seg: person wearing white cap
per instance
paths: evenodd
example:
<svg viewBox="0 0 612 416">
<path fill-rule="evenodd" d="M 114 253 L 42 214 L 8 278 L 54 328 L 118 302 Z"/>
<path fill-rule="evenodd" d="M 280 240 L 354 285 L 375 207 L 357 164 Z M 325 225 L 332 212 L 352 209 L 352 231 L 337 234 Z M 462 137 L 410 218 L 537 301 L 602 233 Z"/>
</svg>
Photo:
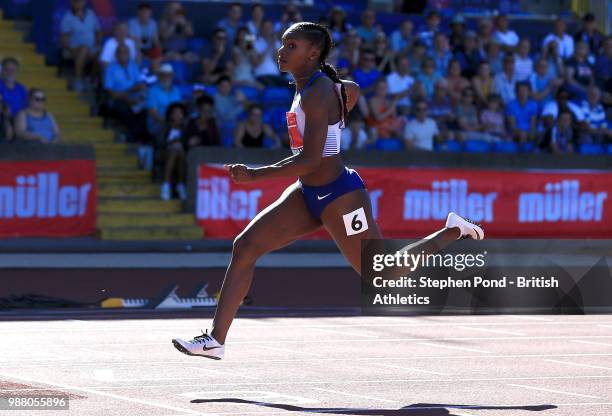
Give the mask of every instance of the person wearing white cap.
<svg viewBox="0 0 612 416">
<path fill-rule="evenodd" d="M 173 77 L 174 73 L 172 65 L 168 63 L 163 63 L 158 70 L 158 82 L 149 89 L 147 100 L 148 119 L 147 126 L 150 134 L 156 136 L 160 131 L 164 122 L 164 116 L 167 108 L 172 102 L 181 102 L 181 93 L 178 87 L 173 84 Z"/>
</svg>

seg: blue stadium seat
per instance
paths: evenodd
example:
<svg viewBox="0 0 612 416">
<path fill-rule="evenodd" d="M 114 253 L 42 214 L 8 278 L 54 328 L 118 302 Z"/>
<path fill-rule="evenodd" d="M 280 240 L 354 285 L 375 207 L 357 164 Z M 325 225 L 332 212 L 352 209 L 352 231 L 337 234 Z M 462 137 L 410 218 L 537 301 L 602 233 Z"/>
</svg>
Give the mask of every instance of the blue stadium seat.
<svg viewBox="0 0 612 416">
<path fill-rule="evenodd" d="M 188 66 L 184 62 L 180 61 L 168 61 L 172 66 L 174 73 L 174 82 L 182 84 L 188 82 L 190 78 L 189 73 L 190 72 Z"/>
<path fill-rule="evenodd" d="M 193 38 L 188 41 L 187 48 L 188 50 L 197 54 L 199 54 L 203 50 L 206 43 L 203 39 L 195 38 Z"/>
<path fill-rule="evenodd" d="M 534 151 L 536 147 L 534 143 L 532 142 L 525 142 L 520 144 L 520 151 L 524 153 L 530 153 Z"/>
<path fill-rule="evenodd" d="M 606 151 L 602 145 L 590 143 L 584 143 L 579 146 L 579 153 L 583 154 L 594 155 L 601 155 L 606 153 Z"/>
<path fill-rule="evenodd" d="M 494 145 L 494 151 L 500 153 L 518 153 L 519 151 L 519 147 L 517 143 L 509 141 L 499 141 L 501 142 L 496 142 Z"/>
<path fill-rule="evenodd" d="M 287 128 L 286 119 L 286 113 L 287 109 L 284 107 L 272 107 L 264 110 L 263 119 L 264 122 L 271 125 L 274 130 L 279 131 Z"/>
<path fill-rule="evenodd" d="M 222 145 L 225 147 L 234 147 L 234 131 L 236 127 L 236 123 L 220 123 L 219 128 L 221 136 Z"/>
<path fill-rule="evenodd" d="M 260 103 L 261 99 L 260 98 L 260 93 L 258 89 L 253 87 L 245 86 L 238 86 L 240 87 L 235 87 L 239 90 L 246 96 L 247 100 L 253 103 Z"/>
<path fill-rule="evenodd" d="M 273 106 L 290 105 L 293 98 L 293 94 L 288 88 L 284 87 L 269 87 L 264 90 L 261 99 L 263 106 Z"/>
<path fill-rule="evenodd" d="M 612 154 L 612 144 L 608 144 L 607 146 L 607 150 L 608 154 Z"/>
<path fill-rule="evenodd" d="M 456 152 L 461 152 L 462 150 L 461 143 L 456 140 L 451 139 L 441 144 L 435 144 L 434 146 L 435 150 L 439 151 Z"/>
<path fill-rule="evenodd" d="M 214 97 L 216 95 L 217 91 L 217 90 L 216 86 L 205 86 L 205 90 L 206 94 L 207 94 Z"/>
<path fill-rule="evenodd" d="M 189 84 L 182 84 L 178 86 L 178 87 L 181 92 L 181 96 L 183 100 L 187 101 L 191 101 L 192 97 L 193 87 L 193 85 Z"/>
<path fill-rule="evenodd" d="M 404 145 L 402 140 L 398 138 L 379 138 L 376 140 L 375 147 L 376 149 L 386 151 L 396 151 L 404 149 Z"/>
<path fill-rule="evenodd" d="M 488 152 L 492 149 L 490 145 L 487 141 L 481 140 L 471 139 L 469 140 L 465 140 L 463 144 L 463 150 L 467 152 L 480 153 L 484 153 Z"/>
</svg>

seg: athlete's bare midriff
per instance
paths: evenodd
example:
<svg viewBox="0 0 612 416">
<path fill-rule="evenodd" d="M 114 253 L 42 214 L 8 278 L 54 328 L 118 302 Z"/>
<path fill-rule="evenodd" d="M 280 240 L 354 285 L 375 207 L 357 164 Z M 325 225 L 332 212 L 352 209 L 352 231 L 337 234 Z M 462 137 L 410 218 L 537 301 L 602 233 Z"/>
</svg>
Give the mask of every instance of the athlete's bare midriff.
<svg viewBox="0 0 612 416">
<path fill-rule="evenodd" d="M 319 186 L 328 184 L 334 180 L 342 173 L 345 168 L 345 166 L 339 154 L 331 156 L 323 157 L 317 170 L 306 175 L 300 176 L 300 179 L 303 184 L 310 186 Z"/>
</svg>

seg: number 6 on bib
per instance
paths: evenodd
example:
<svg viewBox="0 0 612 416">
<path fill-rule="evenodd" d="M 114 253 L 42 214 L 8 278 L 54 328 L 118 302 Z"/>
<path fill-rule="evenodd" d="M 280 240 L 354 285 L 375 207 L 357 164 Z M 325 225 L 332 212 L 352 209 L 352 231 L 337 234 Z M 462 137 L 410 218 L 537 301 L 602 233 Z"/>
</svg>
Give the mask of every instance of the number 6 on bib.
<svg viewBox="0 0 612 416">
<path fill-rule="evenodd" d="M 368 229 L 368 225 L 365 212 L 362 206 L 361 207 L 349 213 L 343 215 L 343 219 L 346 231 L 348 236 L 360 233 Z"/>
</svg>

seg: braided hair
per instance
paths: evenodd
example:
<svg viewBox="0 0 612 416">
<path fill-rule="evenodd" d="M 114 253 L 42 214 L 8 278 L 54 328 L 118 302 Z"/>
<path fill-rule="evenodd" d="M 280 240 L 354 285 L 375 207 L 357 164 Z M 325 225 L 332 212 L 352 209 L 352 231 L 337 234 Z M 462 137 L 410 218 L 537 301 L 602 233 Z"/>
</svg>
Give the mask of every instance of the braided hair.
<svg viewBox="0 0 612 416">
<path fill-rule="evenodd" d="M 325 26 L 316 23 L 308 22 L 300 22 L 293 25 L 291 29 L 292 34 L 305 38 L 320 48 L 321 52 L 319 58 L 319 68 L 336 84 L 341 84 L 341 89 L 343 120 L 346 120 L 348 111 L 347 108 L 347 95 L 345 86 L 340 79 L 336 70 L 332 65 L 326 62 L 326 60 L 333 46 L 332 38 L 329 32 Z"/>
</svg>

